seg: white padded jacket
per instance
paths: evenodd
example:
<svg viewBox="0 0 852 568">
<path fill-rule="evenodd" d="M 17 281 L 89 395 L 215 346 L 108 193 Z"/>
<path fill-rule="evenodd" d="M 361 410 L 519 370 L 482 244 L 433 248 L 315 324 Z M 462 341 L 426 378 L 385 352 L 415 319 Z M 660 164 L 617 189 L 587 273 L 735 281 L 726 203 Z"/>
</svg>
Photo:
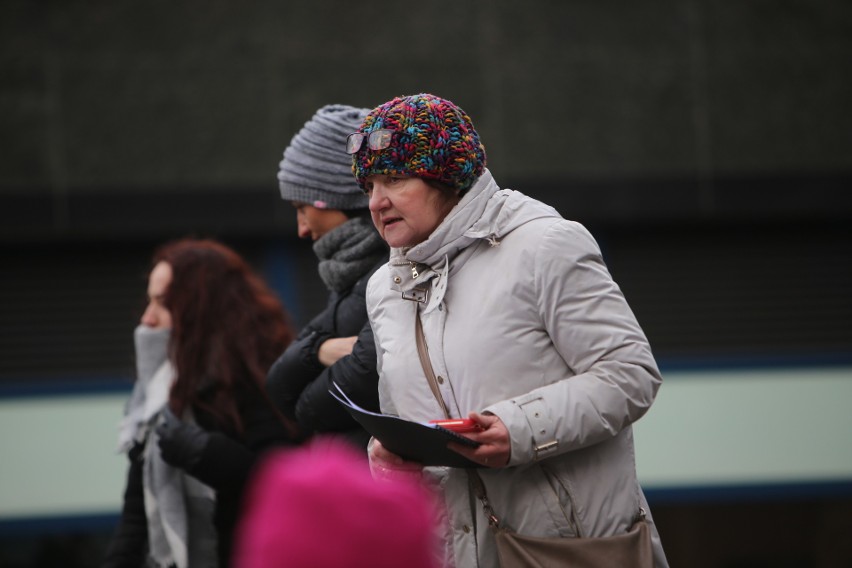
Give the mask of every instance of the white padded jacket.
<svg viewBox="0 0 852 568">
<path fill-rule="evenodd" d="M 488 169 L 427 240 L 408 250 L 392 249 L 390 261 L 373 275 L 368 286 L 367 303 L 377 349 L 381 410 L 420 422 L 443 417 L 419 362 L 415 341 L 415 310 L 420 310 L 430 360 L 439 379 L 441 393 L 453 416 L 466 417 L 470 411 L 487 411 L 499 416 L 511 434 L 511 459 L 507 468 L 480 470 L 490 501 L 503 522 L 521 534 L 541 536 L 609 536 L 628 530 L 642 508 L 651 515 L 636 476 L 631 424 L 643 416 L 653 402 L 662 379 L 645 336 L 621 292 L 605 266 L 597 243 L 582 225 L 563 219 L 553 208 L 515 191 L 498 188 Z M 447 536 L 456 568 L 498 566 L 494 541 L 480 504 L 470 493 L 466 472 L 450 468 L 428 468 L 427 472 L 444 491 L 449 525 Z M 651 520 L 656 567 L 668 566 L 657 532 Z"/>
</svg>

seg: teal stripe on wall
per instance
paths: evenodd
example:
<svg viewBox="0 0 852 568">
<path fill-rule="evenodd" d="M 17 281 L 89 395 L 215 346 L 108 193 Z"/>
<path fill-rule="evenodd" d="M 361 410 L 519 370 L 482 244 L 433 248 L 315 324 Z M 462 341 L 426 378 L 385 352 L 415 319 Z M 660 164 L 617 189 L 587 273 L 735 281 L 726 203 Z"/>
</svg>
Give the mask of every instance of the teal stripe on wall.
<svg viewBox="0 0 852 568">
<path fill-rule="evenodd" d="M 852 413 L 847 410 L 852 397 L 852 367 L 804 368 L 788 369 L 759 369 L 665 373 L 665 380 L 654 406 L 635 426 L 638 472 L 643 485 L 649 492 L 703 488 L 776 486 L 780 484 L 825 484 L 829 486 L 852 482 Z M 0 399 L 0 522 L 74 515 L 85 516 L 118 514 L 125 480 L 126 458 L 116 452 L 116 432 L 127 393 L 89 394 Z"/>
</svg>

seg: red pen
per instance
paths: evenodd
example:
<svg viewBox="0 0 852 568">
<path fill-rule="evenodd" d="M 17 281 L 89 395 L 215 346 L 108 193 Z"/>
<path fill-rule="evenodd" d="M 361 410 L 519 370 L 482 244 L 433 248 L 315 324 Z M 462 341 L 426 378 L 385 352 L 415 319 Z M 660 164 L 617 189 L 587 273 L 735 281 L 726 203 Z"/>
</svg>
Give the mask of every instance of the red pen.
<svg viewBox="0 0 852 568">
<path fill-rule="evenodd" d="M 465 433 L 481 431 L 481 427 L 471 419 L 467 418 L 459 418 L 455 419 L 430 420 L 430 424 L 434 424 L 458 433 Z"/>
</svg>

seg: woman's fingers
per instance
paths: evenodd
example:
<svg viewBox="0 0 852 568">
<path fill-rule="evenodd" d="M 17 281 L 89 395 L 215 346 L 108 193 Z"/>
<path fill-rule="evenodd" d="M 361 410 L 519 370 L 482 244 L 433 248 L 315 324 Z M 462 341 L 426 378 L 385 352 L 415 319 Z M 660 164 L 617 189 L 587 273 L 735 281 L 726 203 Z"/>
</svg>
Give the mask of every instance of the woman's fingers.
<svg viewBox="0 0 852 568">
<path fill-rule="evenodd" d="M 368 456 L 370 469 L 372 474 L 375 479 L 415 480 L 419 481 L 421 476 L 423 465 L 417 462 L 408 461 L 393 453 L 384 448 L 378 440 L 373 439 L 369 447 Z"/>
<path fill-rule="evenodd" d="M 464 434 L 468 437 L 480 443 L 480 447 L 472 448 L 454 443 L 449 444 L 449 448 L 486 467 L 502 467 L 508 464 L 511 453 L 511 444 L 508 430 L 498 416 L 490 414 L 480 414 L 472 411 L 468 417 L 482 427 L 481 431 Z"/>
</svg>

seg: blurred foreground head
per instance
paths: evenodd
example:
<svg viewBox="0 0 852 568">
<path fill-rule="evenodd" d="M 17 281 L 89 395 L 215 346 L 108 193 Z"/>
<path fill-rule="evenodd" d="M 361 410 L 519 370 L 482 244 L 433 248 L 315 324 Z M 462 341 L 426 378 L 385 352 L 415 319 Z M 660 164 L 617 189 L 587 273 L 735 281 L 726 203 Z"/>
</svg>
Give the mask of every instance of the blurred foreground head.
<svg viewBox="0 0 852 568">
<path fill-rule="evenodd" d="M 434 504 L 424 488 L 408 483 L 373 480 L 363 458 L 347 446 L 321 439 L 299 449 L 272 454 L 261 466 L 247 494 L 246 509 L 236 538 L 234 568 L 437 568 L 435 533 L 436 516 Z"/>
</svg>

